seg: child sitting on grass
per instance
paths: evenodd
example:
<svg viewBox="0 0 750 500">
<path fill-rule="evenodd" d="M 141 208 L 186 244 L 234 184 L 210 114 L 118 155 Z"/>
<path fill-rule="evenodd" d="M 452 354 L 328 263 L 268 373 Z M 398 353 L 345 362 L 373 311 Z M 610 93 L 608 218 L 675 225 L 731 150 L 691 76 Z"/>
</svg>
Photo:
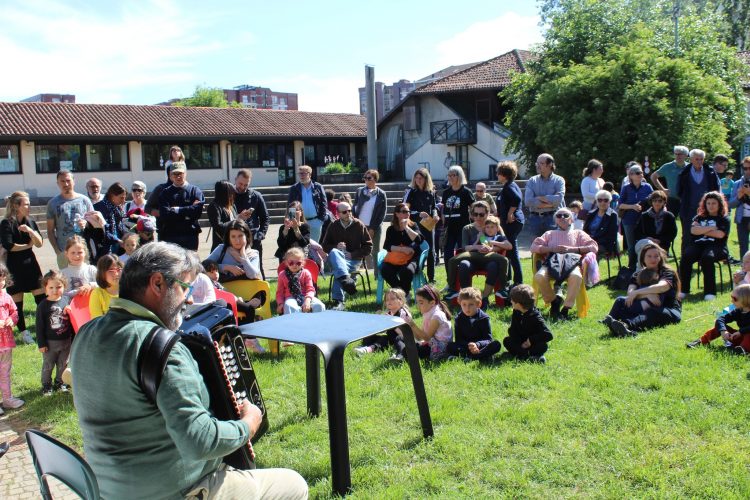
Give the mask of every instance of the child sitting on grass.
<svg viewBox="0 0 750 500">
<path fill-rule="evenodd" d="M 320 312 L 325 311 L 325 306 L 315 295 L 315 288 L 311 272 L 304 268 L 305 258 L 303 250 L 298 247 L 292 247 L 284 254 L 285 269 L 279 273 L 276 297 L 278 314 L 287 314 L 299 312 Z"/>
<path fill-rule="evenodd" d="M 637 289 L 647 288 L 658 283 L 660 279 L 660 276 L 658 271 L 646 268 L 643 268 L 637 275 L 636 284 L 637 282 Z M 659 294 L 650 294 L 639 298 L 640 304 L 643 312 L 652 307 L 657 307 L 661 306 L 661 299 Z"/>
<path fill-rule="evenodd" d="M 416 293 L 416 303 L 423 317 L 422 327 L 418 326 L 411 318 L 407 322 L 412 329 L 415 339 L 420 341 L 417 346 L 418 356 L 423 359 L 428 358 L 433 361 L 442 360 L 445 356 L 448 343 L 452 341 L 453 335 L 451 324 L 451 314 L 447 305 L 439 298 L 438 291 L 432 286 L 428 284 L 418 289 Z"/>
<path fill-rule="evenodd" d="M 750 250 L 742 257 L 741 269 L 733 274 L 733 283 L 735 287 L 741 284 L 750 284 Z"/>
<path fill-rule="evenodd" d="M 362 346 L 356 347 L 353 352 L 359 356 L 385 349 L 389 345 L 393 346 L 394 352 L 389 360 L 396 363 L 401 363 L 404 359 L 405 345 L 403 339 L 403 335 L 399 328 L 387 331 L 386 336 L 380 335 L 373 335 L 365 338 L 362 342 Z M 393 316 L 397 316 L 407 322 L 413 319 L 406 303 L 406 295 L 405 291 L 399 288 L 390 288 L 384 295 L 385 314 Z"/>
<path fill-rule="evenodd" d="M 544 354 L 548 348 L 548 344 L 553 338 L 552 334 L 545 322 L 541 312 L 536 308 L 533 288 L 528 285 L 522 284 L 514 287 L 509 294 L 513 311 L 507 337 L 503 340 L 503 344 L 510 355 L 518 359 L 542 363 L 547 362 Z"/>
<path fill-rule="evenodd" d="M 109 310 L 111 299 L 119 297 L 119 284 L 123 267 L 122 262 L 112 253 L 101 256 L 97 263 L 97 271 L 96 280 L 98 287 L 93 289 L 89 301 L 89 308 L 91 319 L 104 315 Z"/>
<path fill-rule="evenodd" d="M 734 289 L 731 294 L 732 304 L 736 307 L 732 310 L 725 312 L 716 319 L 714 327 L 703 334 L 700 338 L 688 343 L 687 348 L 694 348 L 707 345 L 713 340 L 719 337 L 724 339 L 726 347 L 738 354 L 747 354 L 750 350 L 750 284 L 741 284 Z M 733 322 L 737 323 L 737 330 L 727 325 Z"/>
<path fill-rule="evenodd" d="M 51 373 L 56 367 L 55 382 L 55 389 L 66 392 L 70 389 L 63 383 L 62 374 L 66 367 L 70 351 L 73 331 L 69 317 L 68 298 L 64 296 L 66 281 L 64 276 L 58 271 L 49 271 L 43 277 L 41 283 L 47 298 L 40 303 L 36 312 L 37 343 L 40 351 L 43 355 L 43 364 L 41 376 L 42 392 L 43 396 L 51 396 L 53 389 Z"/>
<path fill-rule="evenodd" d="M 480 291 L 472 286 L 460 290 L 458 300 L 461 310 L 456 316 L 454 322 L 455 342 L 448 342 L 447 349 L 448 359 L 455 358 L 463 358 L 469 360 L 491 360 L 493 356 L 501 350 L 501 343 L 493 339 L 491 331 L 490 318 L 481 308 L 482 302 L 482 296 Z"/>
<path fill-rule="evenodd" d="M 85 295 L 91 292 L 92 289 L 96 287 L 96 278 L 97 270 L 95 266 L 87 263 L 87 248 L 85 240 L 81 236 L 73 235 L 66 242 L 64 253 L 68 266 L 60 270 L 66 281 L 66 295 L 72 297 L 78 294 Z"/>
<path fill-rule="evenodd" d="M 6 286 L 12 286 L 12 280 L 8 268 L 0 262 L 0 401 L 2 401 L 2 408 L 0 408 L 0 415 L 4 414 L 2 409 L 13 409 L 21 407 L 25 401 L 12 396 L 11 387 L 12 352 L 16 345 L 13 333 L 13 327 L 18 323 L 19 313 L 11 295 L 6 292 Z"/>
<path fill-rule="evenodd" d="M 125 264 L 130 256 L 139 247 L 140 243 L 140 237 L 135 233 L 127 233 L 122 240 L 122 246 L 125 252 L 125 253 L 119 256 L 120 261 Z"/>
</svg>

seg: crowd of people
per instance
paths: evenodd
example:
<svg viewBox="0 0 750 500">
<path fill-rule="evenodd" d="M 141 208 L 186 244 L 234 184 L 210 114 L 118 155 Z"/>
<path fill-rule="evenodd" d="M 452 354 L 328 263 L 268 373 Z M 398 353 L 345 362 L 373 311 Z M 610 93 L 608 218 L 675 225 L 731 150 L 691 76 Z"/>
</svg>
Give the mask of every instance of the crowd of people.
<svg viewBox="0 0 750 500">
<path fill-rule="evenodd" d="M 713 165 L 705 165 L 705 152 L 676 145 L 674 160 L 655 171 L 647 183 L 642 165 L 629 161 L 619 193 L 604 178 L 604 165 L 598 160 L 589 161 L 582 173 L 581 200 L 566 205 L 566 180 L 557 174 L 553 155 L 541 153 L 523 194 L 516 181 L 518 169 L 513 161 L 501 161 L 495 170 L 501 188 L 493 196 L 481 182 L 472 193 L 461 165 L 448 168 L 446 186 L 439 196 L 428 169 L 417 168 L 404 195 L 391 212 L 376 169 L 366 171 L 353 199 L 345 194 L 339 196 L 312 180 L 312 168 L 303 165 L 297 168 L 298 182 L 289 189 L 286 213 L 277 238 L 279 269 L 275 308 L 278 314 L 324 311 L 310 267 L 333 276 L 331 309 L 345 310 L 347 297 L 358 293 L 354 275 L 369 259 L 371 269 L 391 287 L 384 295 L 384 313 L 403 318 L 418 341 L 418 357 L 436 361 L 453 358 L 489 361 L 505 347 L 507 356 L 544 363 L 552 332 L 537 305 L 537 294 L 549 308 L 549 320 L 574 320 L 577 299 L 586 286 L 598 282 L 598 261 L 627 250 L 626 295 L 617 298 L 602 322 L 614 336 L 634 336 L 640 331 L 681 321 L 681 301 L 690 293 L 693 265 L 701 266 L 704 300 L 716 299 L 715 263 L 732 259 L 726 246 L 731 227 L 730 211 L 733 207 L 744 267 L 734 277 L 733 303 L 708 332 L 688 347 L 703 345 L 720 336 L 739 353 L 750 346 L 746 328 L 750 321 L 750 156 L 742 160 L 743 175 L 733 180 L 724 155 L 715 156 Z M 271 217 L 262 194 L 251 188 L 252 170 L 240 169 L 233 182 L 217 181 L 214 199 L 206 208 L 212 235 L 211 253 L 201 262 L 197 254 L 205 198 L 200 188 L 189 183 L 184 153 L 175 145 L 166 164 L 166 180 L 148 196 L 146 183 L 134 181 L 130 191 L 118 181 L 105 189 L 95 177 L 86 181 L 86 194 L 76 193 L 74 173 L 62 170 L 56 175 L 59 192 L 46 206 L 47 237 L 57 257 L 58 268 L 43 275 L 33 250 L 43 245 L 42 233 L 30 214 L 30 195 L 21 191 L 10 194 L 0 232 L 5 264 L 0 265 L 0 390 L 3 408 L 18 408 L 24 402 L 11 394 L 10 381 L 14 325 L 27 343 L 35 342 L 23 318 L 23 295 L 31 293 L 36 304 L 36 342 L 43 357 L 42 394 L 70 390 L 63 377 L 74 337 L 68 312 L 73 297 L 87 295 L 91 318 L 107 315 L 111 307 L 128 309 L 140 284 L 132 282 L 135 268 L 148 265 L 145 248 L 157 241 L 177 245 L 162 252 L 183 251 L 192 268 L 168 279 L 185 293 L 180 305 L 189 300 L 197 304 L 214 302 L 223 283 L 235 280 L 266 280 L 261 256 Z M 369 337 L 354 351 L 359 355 L 392 348 L 392 361 L 401 362 L 406 355 L 402 332 L 395 330 L 386 335 Z M 494 338 L 487 310 L 493 303 L 510 305 L 513 311 L 507 335 L 502 342 Z M 532 236 L 533 286 L 524 283 L 518 238 L 525 225 Z M 272 299 L 263 292 L 251 297 L 235 297 L 246 322 L 256 320 L 255 311 Z M 682 225 L 681 257 L 677 271 L 668 264 L 677 234 L 677 217 Z M 435 272 L 441 252 L 448 280 L 442 290 L 435 285 Z M 412 291 L 412 282 L 423 263 L 428 283 Z M 472 277 L 484 274 L 484 288 L 473 288 Z M 422 314 L 421 324 L 413 320 L 410 305 Z M 252 350 L 263 351 L 258 343 L 249 342 Z M 391 216 L 383 239 L 381 226 Z M 453 319 L 450 302 L 460 310 Z M 726 325 L 737 321 L 738 331 Z"/>
</svg>

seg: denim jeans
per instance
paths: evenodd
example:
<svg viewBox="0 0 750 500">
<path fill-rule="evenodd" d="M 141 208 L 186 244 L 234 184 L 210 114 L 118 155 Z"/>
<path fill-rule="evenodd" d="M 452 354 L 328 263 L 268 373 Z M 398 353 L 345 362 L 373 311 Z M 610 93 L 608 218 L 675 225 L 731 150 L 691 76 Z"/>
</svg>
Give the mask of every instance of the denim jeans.
<svg viewBox="0 0 750 500">
<path fill-rule="evenodd" d="M 737 224 L 737 234 L 739 242 L 740 252 L 739 259 L 742 259 L 745 254 L 748 250 L 748 240 L 750 237 L 750 217 L 743 217 L 740 223 Z"/>
<path fill-rule="evenodd" d="M 630 269 L 634 269 L 638 261 L 638 256 L 636 256 L 635 247 L 635 239 L 636 225 L 629 225 L 623 224 L 622 226 L 625 239 L 627 245 L 628 257 L 628 266 Z"/>
<path fill-rule="evenodd" d="M 338 280 L 341 277 L 349 275 L 360 267 L 361 259 L 347 259 L 342 251 L 337 248 L 331 250 L 328 256 L 328 262 L 331 268 L 334 277 L 332 289 L 332 299 L 344 302 L 345 299 L 345 295 Z"/>
<path fill-rule="evenodd" d="M 307 223 L 310 229 L 310 239 L 320 243 L 321 234 L 322 230 L 323 222 L 322 220 L 315 218 L 317 219 L 307 220 Z"/>
<path fill-rule="evenodd" d="M 517 238 L 523 228 L 524 224 L 518 221 L 512 223 L 503 225 L 503 229 L 508 240 L 514 247 L 506 254 L 509 260 L 511 268 L 513 272 L 513 284 L 519 284 L 523 283 L 523 275 L 518 246 Z"/>
<path fill-rule="evenodd" d="M 556 227 L 554 220 L 554 212 L 549 212 L 550 213 L 541 216 L 530 213 L 527 221 L 529 229 L 534 237 L 540 236 L 545 232 L 549 230 L 554 230 Z"/>
</svg>

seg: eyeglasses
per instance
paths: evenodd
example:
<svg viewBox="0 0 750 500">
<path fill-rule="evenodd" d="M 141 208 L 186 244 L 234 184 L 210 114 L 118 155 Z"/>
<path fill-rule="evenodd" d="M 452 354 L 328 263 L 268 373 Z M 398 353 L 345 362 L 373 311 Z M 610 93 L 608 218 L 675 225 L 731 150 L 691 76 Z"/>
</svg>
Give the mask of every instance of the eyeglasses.
<svg viewBox="0 0 750 500">
<path fill-rule="evenodd" d="M 746 171 L 750 170 L 750 167 L 743 167 L 743 170 Z"/>
<path fill-rule="evenodd" d="M 561 214 L 556 214 L 555 217 L 559 219 L 567 219 L 571 217 L 571 215 L 567 213 L 559 213 Z"/>
<path fill-rule="evenodd" d="M 299 176 L 303 176 L 310 175 L 310 173 L 305 171 L 299 171 L 298 174 Z"/>
<path fill-rule="evenodd" d="M 374 177 L 370 176 L 363 177 L 363 180 L 366 181 L 370 181 L 374 180 Z"/>
<path fill-rule="evenodd" d="M 107 270 L 107 272 L 118 274 L 122 273 L 122 269 L 118 267 L 114 267 Z"/>
<path fill-rule="evenodd" d="M 187 291 L 186 298 L 187 300 L 187 298 L 191 297 L 192 294 L 194 289 L 194 285 L 193 284 L 189 284 L 185 282 L 175 278 L 174 281 L 179 284 L 182 288 L 182 289 Z"/>
<path fill-rule="evenodd" d="M 456 177 L 459 175 L 455 173 L 450 173 L 449 172 L 448 177 Z"/>
<path fill-rule="evenodd" d="M 347 214 L 351 212 L 351 210 L 339 210 L 338 213 L 341 214 Z"/>
<path fill-rule="evenodd" d="M 130 191 L 135 192 L 142 192 L 145 190 L 138 188 L 134 188 Z"/>
<path fill-rule="evenodd" d="M 643 172 L 633 172 L 630 174 L 639 176 L 643 175 Z"/>
<path fill-rule="evenodd" d="M 399 213 L 404 214 L 408 214 L 411 212 L 408 210 L 400 210 L 396 212 Z"/>
<path fill-rule="evenodd" d="M 303 262 L 301 261 L 287 261 L 287 265 L 288 267 L 297 266 L 302 266 Z"/>
<path fill-rule="evenodd" d="M 734 295 L 731 295 L 731 300 L 733 301 L 737 301 L 738 299 L 738 297 Z"/>
<path fill-rule="evenodd" d="M 610 200 L 608 199 L 597 199 L 596 201 L 600 203 L 610 202 Z"/>
<path fill-rule="evenodd" d="M 487 215 L 487 214 L 483 212 L 479 213 L 477 212 L 473 212 L 470 214 L 474 217 L 486 217 Z"/>
</svg>

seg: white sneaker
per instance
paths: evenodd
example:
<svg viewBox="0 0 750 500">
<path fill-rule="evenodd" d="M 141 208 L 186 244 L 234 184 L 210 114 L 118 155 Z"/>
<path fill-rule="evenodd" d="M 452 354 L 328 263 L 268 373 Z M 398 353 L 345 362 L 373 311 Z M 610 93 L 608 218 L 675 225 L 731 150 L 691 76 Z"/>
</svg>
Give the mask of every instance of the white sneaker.
<svg viewBox="0 0 750 500">
<path fill-rule="evenodd" d="M 11 409 L 15 409 L 19 408 L 25 404 L 25 402 L 19 398 L 11 397 L 12 398 L 5 399 L 1 405 L 5 408 Z"/>
<path fill-rule="evenodd" d="M 28 329 L 27 329 L 22 332 L 22 340 L 27 344 L 33 344 L 36 342 L 35 341 L 30 332 Z"/>
<path fill-rule="evenodd" d="M 681 301 L 685 299 L 687 295 L 683 292 L 680 292 L 678 295 L 678 299 Z"/>
<path fill-rule="evenodd" d="M 336 311 L 345 311 L 345 306 L 344 302 L 337 302 L 331 309 L 331 310 Z"/>
<path fill-rule="evenodd" d="M 716 299 L 716 296 L 712 294 L 708 294 L 704 296 L 704 301 L 712 301 Z"/>
<path fill-rule="evenodd" d="M 373 348 L 370 346 L 362 346 L 354 348 L 354 352 L 356 356 L 361 357 L 367 354 L 374 352 Z"/>
<path fill-rule="evenodd" d="M 3 409 L 1 407 L 0 409 L 0 415 L 3 415 L 4 413 Z"/>
</svg>

